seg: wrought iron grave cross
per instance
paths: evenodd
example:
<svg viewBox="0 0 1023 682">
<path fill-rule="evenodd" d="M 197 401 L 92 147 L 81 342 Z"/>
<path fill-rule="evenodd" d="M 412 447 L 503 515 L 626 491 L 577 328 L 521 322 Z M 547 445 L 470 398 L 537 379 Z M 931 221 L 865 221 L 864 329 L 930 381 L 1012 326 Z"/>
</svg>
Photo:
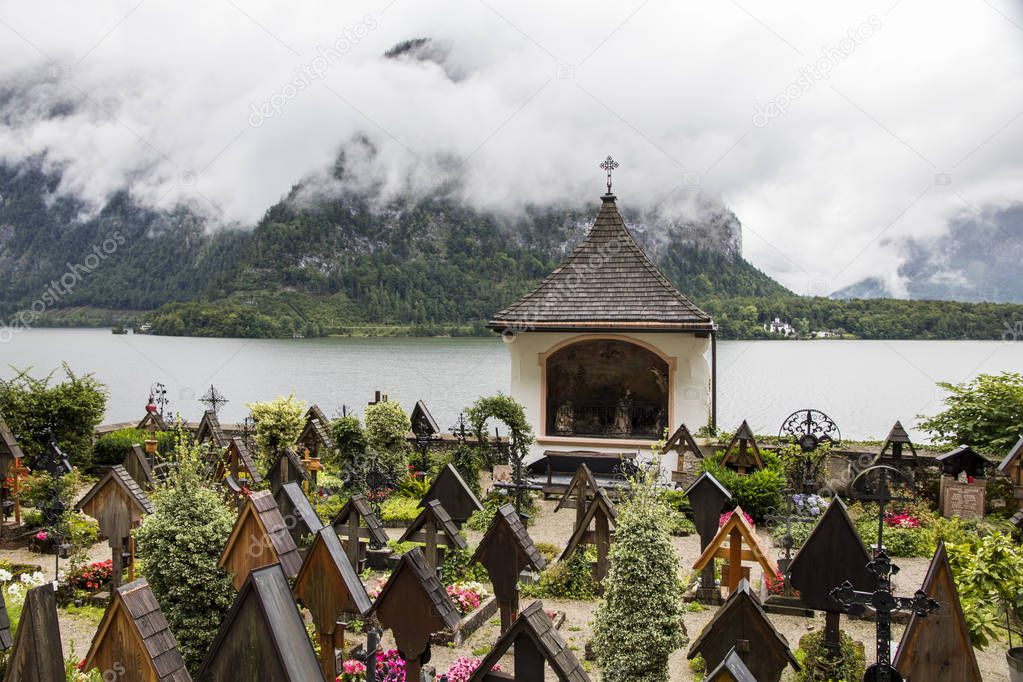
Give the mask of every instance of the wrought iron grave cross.
<svg viewBox="0 0 1023 682">
<path fill-rule="evenodd" d="M 198 401 L 206 405 L 216 414 L 219 414 L 219 409 L 230 400 L 224 397 L 212 384 L 206 394 Z"/>
<path fill-rule="evenodd" d="M 783 493 L 785 501 L 785 514 L 768 514 L 765 519 L 772 523 L 785 523 L 785 534 L 781 540 L 781 546 L 784 551 L 784 555 L 779 557 L 779 569 L 785 581 L 786 594 L 790 592 L 788 569 L 792 559 L 792 550 L 795 544 L 792 534 L 793 523 L 800 522 L 812 523 L 820 517 L 797 513 L 794 498 L 795 492 L 791 489 L 786 489 Z"/>
<path fill-rule="evenodd" d="M 600 168 L 607 172 L 607 194 L 611 194 L 612 184 L 612 171 L 619 167 L 620 164 L 612 158 L 609 154 L 604 161 L 600 164 Z"/>
</svg>

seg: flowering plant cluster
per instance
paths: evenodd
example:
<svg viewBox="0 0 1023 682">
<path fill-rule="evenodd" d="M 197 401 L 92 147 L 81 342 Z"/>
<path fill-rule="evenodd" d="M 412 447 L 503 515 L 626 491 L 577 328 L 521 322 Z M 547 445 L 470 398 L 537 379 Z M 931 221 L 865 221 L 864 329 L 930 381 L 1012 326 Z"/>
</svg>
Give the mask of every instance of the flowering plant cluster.
<svg viewBox="0 0 1023 682">
<path fill-rule="evenodd" d="M 396 649 L 391 649 L 385 652 L 378 652 L 376 664 L 376 679 L 379 682 L 405 682 L 406 676 L 406 662 L 401 657 L 399 653 Z"/>
<path fill-rule="evenodd" d="M 446 676 L 448 682 L 467 682 L 482 662 L 480 658 L 467 657 L 463 656 L 456 659 L 452 665 L 447 669 Z M 496 672 L 501 672 L 500 665 L 495 665 L 492 670 Z"/>
<path fill-rule="evenodd" d="M 734 510 L 723 513 L 719 516 L 719 528 L 724 526 L 725 524 L 730 518 L 734 512 Z M 750 526 L 755 526 L 755 522 L 752 516 L 744 511 L 743 510 L 743 515 Z"/>
<path fill-rule="evenodd" d="M 795 494 L 791 497 L 797 510 L 801 514 L 808 514 L 817 517 L 827 508 L 828 504 L 824 498 L 815 494 L 803 495 L 805 494 Z"/>
<path fill-rule="evenodd" d="M 374 501 L 381 502 L 387 499 L 392 493 L 394 489 L 387 487 L 374 490 L 370 490 L 366 493 L 366 497 L 370 502 Z"/>
<path fill-rule="evenodd" d="M 777 595 L 783 593 L 784 589 L 784 578 L 780 571 L 773 576 L 769 574 L 765 573 L 764 578 L 765 583 L 768 593 L 772 595 Z"/>
<path fill-rule="evenodd" d="M 75 588 L 96 592 L 109 588 L 113 572 L 112 560 L 96 562 L 78 567 L 70 572 L 67 577 L 68 582 Z"/>
<path fill-rule="evenodd" d="M 382 591 L 387 582 L 387 578 L 377 578 L 374 582 L 367 590 L 368 596 L 375 601 Z"/>
<path fill-rule="evenodd" d="M 38 571 L 33 573 L 22 573 L 16 581 L 11 571 L 0 569 L 0 582 L 3 586 L 3 590 L 6 596 L 8 608 L 21 603 L 29 589 L 40 586 L 46 583 L 47 579 L 43 573 Z"/>
<path fill-rule="evenodd" d="M 343 662 L 342 667 L 342 673 L 336 678 L 336 682 L 363 682 L 366 678 L 366 666 L 360 661 L 353 659 L 348 659 Z"/>
<path fill-rule="evenodd" d="M 464 582 L 460 581 L 454 583 L 446 588 L 448 594 L 452 599 L 461 614 L 465 615 L 473 611 L 478 608 L 484 599 L 488 596 L 488 592 L 482 584 L 477 582 Z"/>
<path fill-rule="evenodd" d="M 887 512 L 885 515 L 885 522 L 887 526 L 897 528 L 919 528 L 921 523 L 920 519 L 908 513 L 899 513 Z"/>
<path fill-rule="evenodd" d="M 40 542 L 44 542 L 48 540 L 48 535 L 46 531 L 39 531 L 34 536 L 36 540 Z"/>
</svg>

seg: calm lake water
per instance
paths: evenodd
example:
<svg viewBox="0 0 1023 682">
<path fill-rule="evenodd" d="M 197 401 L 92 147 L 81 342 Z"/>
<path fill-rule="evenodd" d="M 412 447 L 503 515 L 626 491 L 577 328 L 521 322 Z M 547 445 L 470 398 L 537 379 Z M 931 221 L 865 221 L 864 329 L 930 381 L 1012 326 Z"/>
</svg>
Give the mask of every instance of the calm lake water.
<svg viewBox="0 0 1023 682">
<path fill-rule="evenodd" d="M 0 348 L 0 376 L 11 377 L 11 367 L 34 367 L 33 375 L 49 372 L 66 360 L 77 373 L 91 372 L 111 389 L 106 418 L 109 422 L 141 419 L 151 384 L 159 380 L 167 386 L 171 409 L 197 421 L 204 407 L 197 400 L 213 384 L 230 400 L 220 413 L 223 421 L 234 422 L 247 415 L 244 403 L 294 393 L 301 399 L 319 404 L 329 415 L 340 413 L 342 404 L 359 411 L 379 389 L 410 409 L 417 399 L 424 400 L 443 428 L 452 424 L 460 411 L 478 397 L 509 390 L 509 360 L 500 339 L 322 339 L 276 340 L 210 339 L 111 334 L 108 330 L 76 329 L 36 329 L 21 332 Z M 934 385 L 938 381 L 962 382 L 982 372 L 1023 371 L 1023 343 L 994 341 L 826 341 L 719 342 L 719 425 L 731 431 L 745 417 L 757 432 L 774 433 L 788 413 L 807 406 L 822 410 L 836 420 L 846 438 L 883 438 L 895 419 L 901 419 L 915 437 L 922 435 L 912 429 L 918 415 L 939 412 L 943 393 Z"/>
</svg>

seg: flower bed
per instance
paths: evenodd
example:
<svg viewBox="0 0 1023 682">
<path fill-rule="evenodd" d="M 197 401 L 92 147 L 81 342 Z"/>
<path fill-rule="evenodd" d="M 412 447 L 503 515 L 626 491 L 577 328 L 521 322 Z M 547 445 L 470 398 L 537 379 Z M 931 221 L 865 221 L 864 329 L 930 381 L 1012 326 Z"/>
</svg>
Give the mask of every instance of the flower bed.
<svg viewBox="0 0 1023 682">
<path fill-rule="evenodd" d="M 112 560 L 107 560 L 80 566 L 72 570 L 67 576 L 67 580 L 73 588 L 96 592 L 109 589 L 113 573 Z"/>
<path fill-rule="evenodd" d="M 458 658 L 447 670 L 446 675 L 448 682 L 467 682 L 482 662 L 483 659 L 463 656 Z M 491 669 L 496 672 L 501 672 L 500 665 L 496 665 Z"/>
<path fill-rule="evenodd" d="M 464 616 L 476 610 L 488 596 L 488 592 L 482 584 L 477 582 L 457 582 L 447 587 L 447 593 L 458 609 L 460 614 Z"/>
</svg>

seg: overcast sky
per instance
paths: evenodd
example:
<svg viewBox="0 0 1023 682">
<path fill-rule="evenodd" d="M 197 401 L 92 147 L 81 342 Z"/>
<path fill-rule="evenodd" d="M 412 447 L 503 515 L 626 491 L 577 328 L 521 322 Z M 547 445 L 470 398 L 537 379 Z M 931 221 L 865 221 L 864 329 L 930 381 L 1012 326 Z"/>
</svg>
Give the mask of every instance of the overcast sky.
<svg viewBox="0 0 1023 682">
<path fill-rule="evenodd" d="M 4 0 L 0 2 L 0 84 L 15 91 L 0 120 L 0 156 L 9 162 L 37 155 L 65 169 L 65 190 L 97 202 L 126 185 L 142 201 L 167 207 L 178 201 L 196 202 L 224 222 L 253 223 L 298 180 L 323 174 L 344 144 L 364 133 L 380 152 L 359 174 L 392 189 L 425 190 L 456 172 L 466 197 L 480 206 L 514 210 L 521 203 L 592 202 L 603 190 L 599 162 L 610 152 L 621 162 L 614 185 L 622 205 L 647 206 L 675 200 L 696 188 L 721 199 L 743 221 L 745 257 L 799 293 L 826 293 L 872 274 L 892 279 L 900 258 L 899 239 L 941 235 L 950 218 L 1009 204 L 1023 195 L 1023 2 L 1005 0 L 813 2 L 639 0 L 616 3 L 489 0 L 271 3 L 240 0 L 33 3 Z M 430 36 L 433 61 L 382 59 L 383 52 L 402 40 Z"/>
</svg>

